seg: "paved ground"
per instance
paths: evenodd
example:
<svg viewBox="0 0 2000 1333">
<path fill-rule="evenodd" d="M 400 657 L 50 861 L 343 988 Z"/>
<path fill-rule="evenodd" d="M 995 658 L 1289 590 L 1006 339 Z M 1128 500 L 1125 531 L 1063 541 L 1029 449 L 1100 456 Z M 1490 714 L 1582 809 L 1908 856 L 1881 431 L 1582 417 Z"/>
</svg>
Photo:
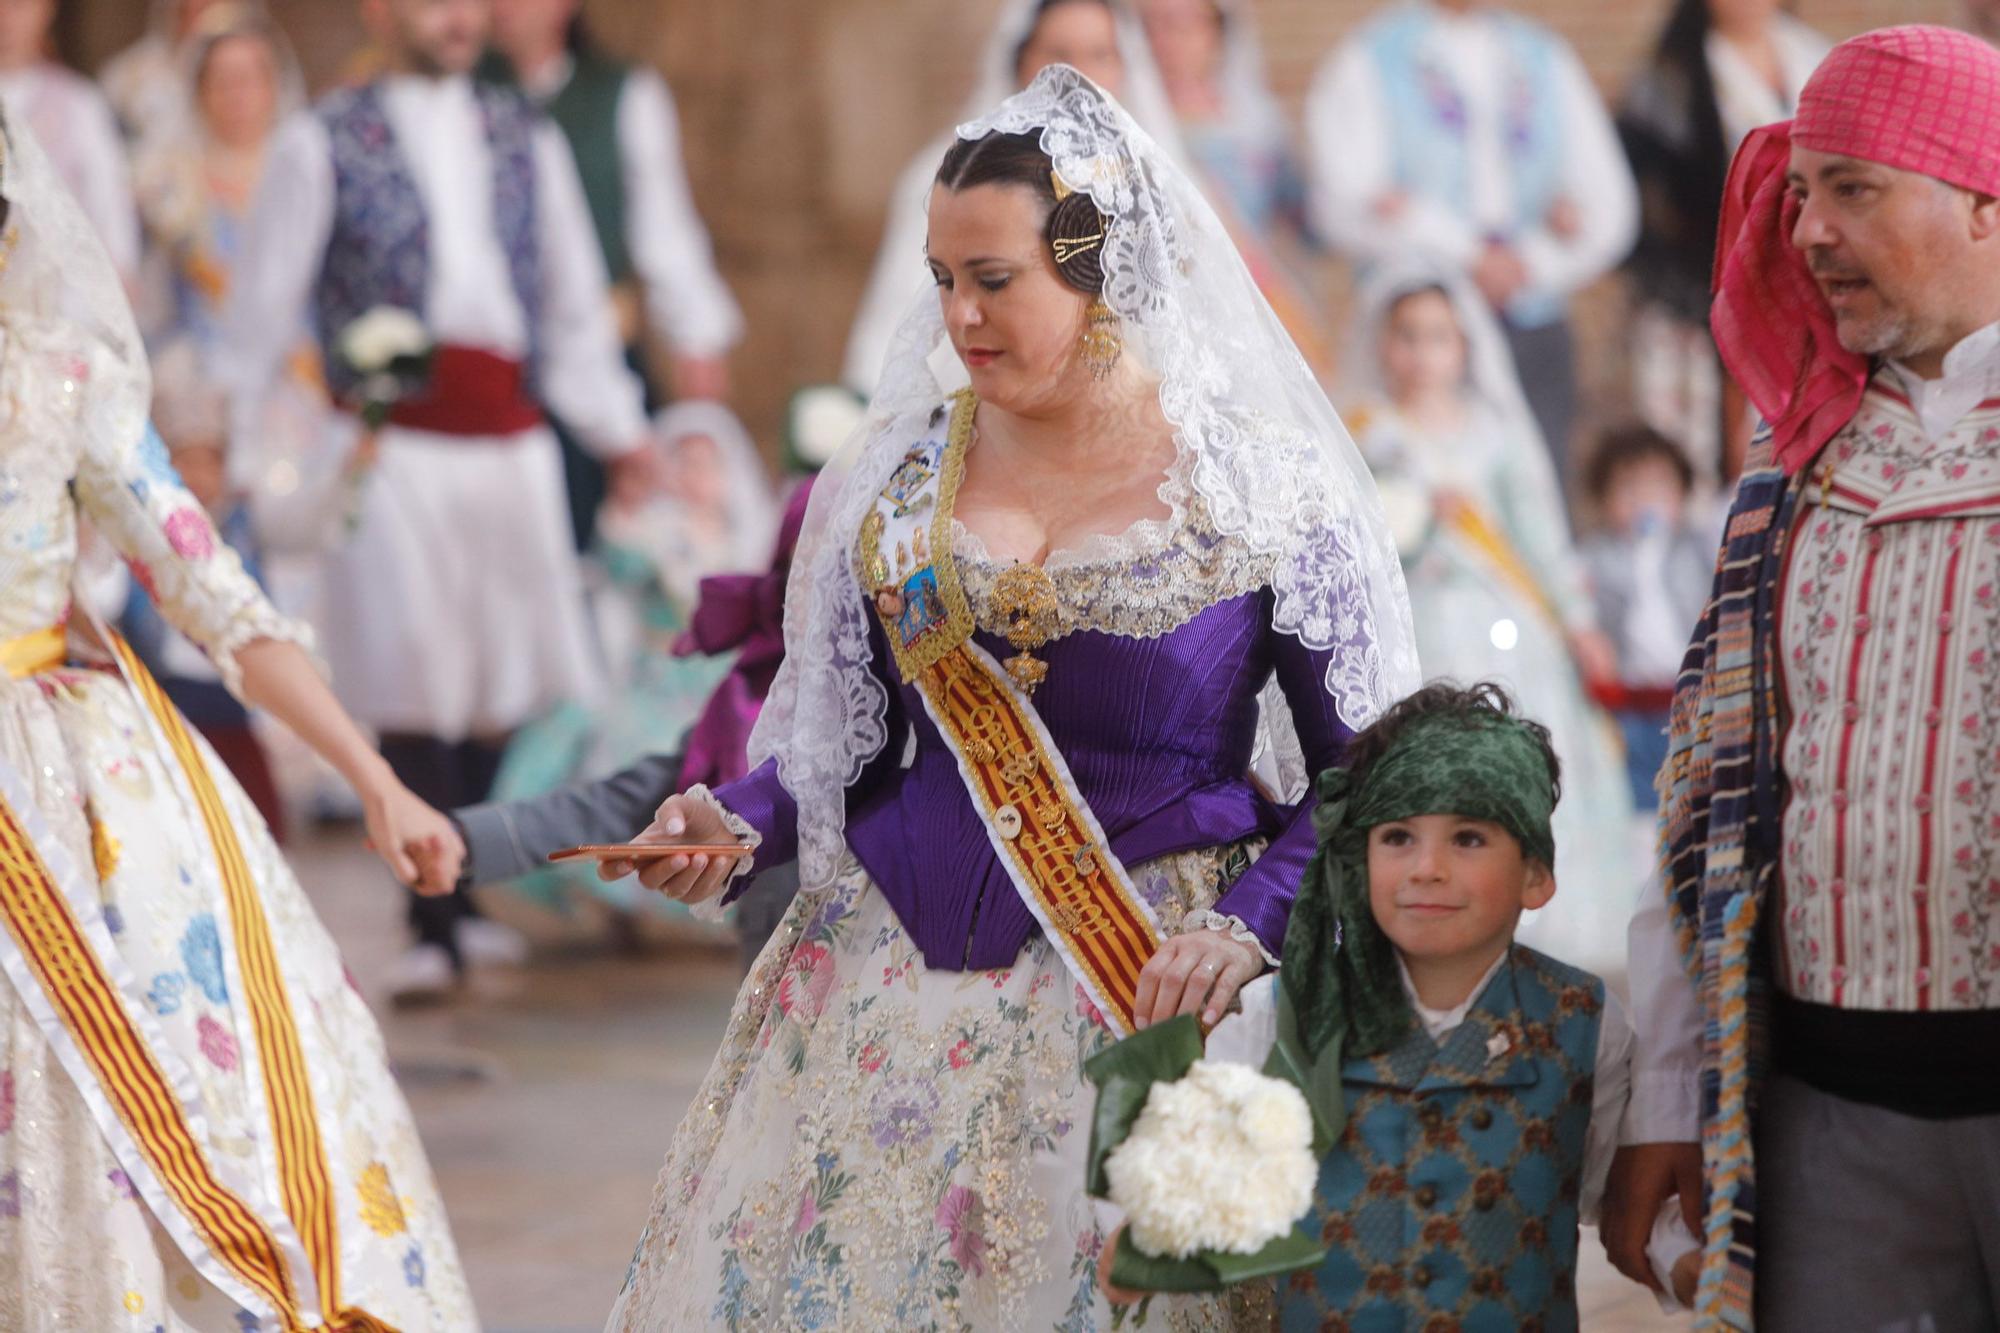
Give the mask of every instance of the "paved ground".
<svg viewBox="0 0 2000 1333">
<path fill-rule="evenodd" d="M 391 1012 L 377 1005 L 445 1196 L 482 1317 L 491 1333 L 568 1333 L 599 1329 L 643 1221 L 665 1143 L 702 1076 L 727 1014 L 738 976 L 734 950 L 679 943 L 636 954 L 603 947 L 587 929 L 515 917 L 540 943 L 528 967 L 482 977 L 468 1002 L 425 1012 Z M 301 874 L 366 993 L 378 997 L 382 962 L 401 942 L 399 902 L 370 859 L 347 834 L 310 834 L 294 852 Z M 1591 1333 L 1637 1333 L 1685 1326 L 1657 1314 L 1649 1296 L 1605 1268 L 1593 1236 L 1587 1234 L 1581 1296 L 1584 1328 Z"/>
</svg>

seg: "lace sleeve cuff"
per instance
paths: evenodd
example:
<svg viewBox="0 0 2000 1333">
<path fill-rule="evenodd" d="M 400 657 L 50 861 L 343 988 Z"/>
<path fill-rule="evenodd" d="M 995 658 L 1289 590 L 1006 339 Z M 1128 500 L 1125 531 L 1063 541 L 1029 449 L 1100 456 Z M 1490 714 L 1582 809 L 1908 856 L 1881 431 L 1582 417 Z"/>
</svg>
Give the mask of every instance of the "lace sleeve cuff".
<svg viewBox="0 0 2000 1333">
<path fill-rule="evenodd" d="M 762 845 L 762 835 L 750 824 L 732 811 L 717 798 L 705 784 L 696 784 L 682 793 L 686 798 L 702 802 L 721 817 L 732 835 L 755 851 Z M 738 879 L 751 873 L 754 861 L 754 857 L 743 857 L 738 860 L 729 877 L 728 883 L 732 884 Z"/>
<path fill-rule="evenodd" d="M 1203 909 L 1186 914 L 1181 923 L 1181 933 L 1185 934 L 1200 930 L 1224 933 L 1237 942 L 1247 943 L 1255 947 L 1268 966 L 1274 968 L 1279 967 L 1280 959 L 1272 955 L 1258 936 L 1241 918 Z"/>
<path fill-rule="evenodd" d="M 255 609 L 234 619 L 222 636 L 208 645 L 208 654 L 229 693 L 240 700 L 242 696 L 242 675 L 237 656 L 242 648 L 263 639 L 293 643 L 306 653 L 323 682 L 330 677 L 328 668 L 318 654 L 314 632 L 305 622 L 282 615 L 268 604 L 261 602 Z"/>
</svg>

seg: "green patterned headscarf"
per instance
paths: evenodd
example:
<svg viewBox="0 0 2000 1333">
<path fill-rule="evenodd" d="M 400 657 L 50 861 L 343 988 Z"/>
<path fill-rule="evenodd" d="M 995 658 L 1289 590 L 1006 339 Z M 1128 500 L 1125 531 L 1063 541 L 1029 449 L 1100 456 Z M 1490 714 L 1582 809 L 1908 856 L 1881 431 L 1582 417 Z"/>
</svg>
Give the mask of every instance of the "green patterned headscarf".
<svg viewBox="0 0 2000 1333">
<path fill-rule="evenodd" d="M 1379 824 L 1426 815 L 1450 814 L 1497 823 L 1519 841 L 1526 857 L 1553 867 L 1555 850 L 1551 821 L 1556 788 L 1538 739 L 1522 719 L 1484 705 L 1412 718 L 1356 783 L 1345 768 L 1323 773 L 1314 818 L 1319 846 L 1304 875 L 1284 940 L 1280 980 L 1295 1026 L 1296 1054 L 1310 1068 L 1331 1047 L 1333 1061 L 1377 1054 L 1401 1040 L 1414 1022 L 1389 941 L 1371 915 L 1367 876 L 1368 833 Z"/>
</svg>

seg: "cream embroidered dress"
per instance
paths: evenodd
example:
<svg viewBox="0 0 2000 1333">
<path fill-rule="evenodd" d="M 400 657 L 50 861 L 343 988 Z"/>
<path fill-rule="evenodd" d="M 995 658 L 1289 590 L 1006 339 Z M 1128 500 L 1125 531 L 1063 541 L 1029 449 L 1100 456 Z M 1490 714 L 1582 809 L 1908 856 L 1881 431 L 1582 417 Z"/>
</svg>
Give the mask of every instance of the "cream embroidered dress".
<svg viewBox="0 0 2000 1333">
<path fill-rule="evenodd" d="M 340 1306 L 375 1317 L 353 1329 L 466 1330 L 477 1324 L 429 1170 L 370 1013 L 347 979 L 338 953 L 249 802 L 205 745 L 193 741 L 216 796 L 210 814 L 232 828 L 253 912 L 234 912 L 194 783 L 161 740 L 154 716 L 113 668 L 77 665 L 78 636 L 63 644 L 82 516 L 126 556 L 167 617 L 235 679 L 234 653 L 251 641 L 301 633 L 272 610 L 167 464 L 164 448 L 138 417 L 144 376 L 122 305 L 97 324 L 30 314 L 20 272 L 67 203 L 34 193 L 39 154 L 16 131 L 5 145 L 10 227 L 44 229 L 18 246 L 0 298 L 0 725 L 8 925 L 0 946 L 0 1328 L 27 1333 L 60 1330 L 231 1333 L 282 1326 L 275 1303 L 257 1298 L 222 1255 L 221 1239 L 262 1231 L 281 1255 L 298 1306 L 317 1310 L 313 1269 L 284 1203 L 288 1187 L 325 1197 Z M 95 960 L 89 969 L 54 968 L 47 939 L 23 929 L 22 886 L 37 875 L 52 886 L 81 941 L 67 956 Z M 276 994 L 288 1010 L 305 1076 L 282 1087 L 261 1058 L 255 1005 L 268 1015 Z M 245 967 L 243 917 L 261 917 L 276 973 Z M 312 1124 L 324 1166 L 301 1188 L 284 1171 Z M 90 1023 L 66 1024 L 55 997 L 94 987 Z M 130 1083 L 158 1092 L 135 1117 L 109 1088 Z M 138 1143 L 176 1142 L 177 1156 L 148 1158 Z M 73 282 L 93 256 L 68 250 Z"/>
</svg>

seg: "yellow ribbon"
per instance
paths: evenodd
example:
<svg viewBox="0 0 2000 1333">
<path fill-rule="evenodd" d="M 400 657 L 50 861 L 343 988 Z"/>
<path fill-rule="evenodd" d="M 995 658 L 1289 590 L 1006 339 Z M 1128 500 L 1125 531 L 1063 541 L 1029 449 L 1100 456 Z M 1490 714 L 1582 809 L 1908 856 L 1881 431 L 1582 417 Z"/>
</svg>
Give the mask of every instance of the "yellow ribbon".
<svg viewBox="0 0 2000 1333">
<path fill-rule="evenodd" d="M 62 666 L 66 656 L 66 633 L 62 626 L 52 626 L 41 630 L 0 642 L 0 669 L 15 679 L 24 679 Z"/>
</svg>

